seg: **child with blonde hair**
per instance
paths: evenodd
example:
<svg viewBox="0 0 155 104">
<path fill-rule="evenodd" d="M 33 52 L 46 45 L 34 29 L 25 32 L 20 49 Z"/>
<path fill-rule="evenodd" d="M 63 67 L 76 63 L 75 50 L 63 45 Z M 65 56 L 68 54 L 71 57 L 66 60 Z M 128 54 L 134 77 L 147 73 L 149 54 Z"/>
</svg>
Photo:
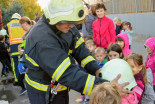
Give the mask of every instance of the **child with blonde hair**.
<svg viewBox="0 0 155 104">
<path fill-rule="evenodd" d="M 120 34 L 122 27 L 121 23 L 121 19 L 119 17 L 115 17 L 114 20 L 115 27 L 116 35 Z"/>
<path fill-rule="evenodd" d="M 103 47 L 99 47 L 95 49 L 95 57 L 97 61 L 97 64 L 100 65 L 101 69 L 107 61 L 105 49 Z"/>
<path fill-rule="evenodd" d="M 85 42 L 86 46 L 89 50 L 92 56 L 94 56 L 94 52 L 96 48 L 96 42 L 94 40 L 90 39 Z"/>
<path fill-rule="evenodd" d="M 133 103 L 132 101 L 132 104 L 141 104 L 142 98 L 144 94 L 145 89 L 145 85 L 148 85 L 149 84 L 147 78 L 146 69 L 144 65 L 143 64 L 143 59 L 142 55 L 134 53 L 132 53 L 124 57 L 124 60 L 127 61 L 127 62 L 130 66 L 132 70 L 133 74 L 137 84 L 137 86 L 135 86 L 132 90 L 135 94 L 136 95 L 137 103 Z M 123 103 L 121 104 L 125 104 L 127 103 Z"/>
<path fill-rule="evenodd" d="M 108 82 L 106 82 L 95 86 L 90 95 L 90 97 L 89 104 L 121 104 L 121 97 L 119 93 L 119 91 L 116 85 L 112 83 Z"/>
</svg>

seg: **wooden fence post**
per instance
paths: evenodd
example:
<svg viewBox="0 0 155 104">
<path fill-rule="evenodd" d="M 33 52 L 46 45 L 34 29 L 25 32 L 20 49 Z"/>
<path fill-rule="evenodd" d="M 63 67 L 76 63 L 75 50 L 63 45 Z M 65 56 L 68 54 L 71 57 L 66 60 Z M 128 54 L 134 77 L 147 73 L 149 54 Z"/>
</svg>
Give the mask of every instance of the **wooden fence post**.
<svg viewBox="0 0 155 104">
<path fill-rule="evenodd" d="M 139 1 L 135 0 L 135 9 L 136 11 L 134 12 L 138 13 L 138 2 Z"/>
</svg>

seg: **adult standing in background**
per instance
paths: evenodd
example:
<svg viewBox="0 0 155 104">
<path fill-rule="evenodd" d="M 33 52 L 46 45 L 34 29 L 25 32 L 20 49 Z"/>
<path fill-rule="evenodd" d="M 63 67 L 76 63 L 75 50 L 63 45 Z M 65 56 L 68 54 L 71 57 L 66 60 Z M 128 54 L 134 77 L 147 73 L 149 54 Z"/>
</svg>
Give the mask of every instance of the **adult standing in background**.
<svg viewBox="0 0 155 104">
<path fill-rule="evenodd" d="M 114 24 L 112 20 L 105 15 L 107 9 L 106 8 L 104 4 L 102 3 L 98 3 L 95 8 L 96 14 L 98 18 L 98 19 L 94 21 L 93 26 L 93 38 L 96 43 L 97 47 L 102 47 L 106 49 L 107 49 L 108 45 L 113 42 L 115 42 L 115 38 L 116 36 Z"/>
<path fill-rule="evenodd" d="M 22 28 L 19 22 L 19 20 L 21 17 L 18 13 L 14 13 L 11 18 L 11 20 L 7 25 L 6 29 L 8 34 L 9 34 L 9 39 L 10 49 L 12 50 L 10 50 L 12 62 L 12 68 L 15 79 L 14 85 L 18 85 L 18 75 L 19 77 L 18 64 L 19 61 L 18 58 L 19 57 L 18 46 L 21 42 L 22 44 L 23 38 L 22 40 L 23 33 L 24 33 Z"/>
<path fill-rule="evenodd" d="M 35 13 L 36 18 L 35 19 L 36 24 L 40 18 L 39 14 L 37 13 Z"/>
<path fill-rule="evenodd" d="M 83 36 L 93 36 L 93 32 L 92 25 L 95 20 L 96 13 L 95 12 L 95 5 L 90 6 L 90 5 L 85 2 L 85 0 L 81 0 L 85 3 L 83 4 L 86 5 L 89 10 L 89 14 L 87 15 L 86 16 L 86 20 L 82 25 L 82 30 Z"/>
</svg>

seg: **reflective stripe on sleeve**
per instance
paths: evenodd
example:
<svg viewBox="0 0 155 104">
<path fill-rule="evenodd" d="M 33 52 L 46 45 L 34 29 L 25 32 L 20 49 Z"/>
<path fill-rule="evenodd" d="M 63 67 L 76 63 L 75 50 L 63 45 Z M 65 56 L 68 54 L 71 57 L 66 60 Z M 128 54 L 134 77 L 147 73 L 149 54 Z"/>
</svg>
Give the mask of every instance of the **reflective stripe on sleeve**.
<svg viewBox="0 0 155 104">
<path fill-rule="evenodd" d="M 89 56 L 87 57 L 81 61 L 81 66 L 84 68 L 86 65 L 87 64 L 92 61 L 96 61 L 95 60 L 92 56 Z"/>
<path fill-rule="evenodd" d="M 10 56 L 19 55 L 19 52 L 14 52 L 10 54 L 12 55 Z"/>
<path fill-rule="evenodd" d="M 84 39 L 81 37 L 76 43 L 75 49 L 76 48 L 78 48 L 83 42 L 84 44 Z"/>
<path fill-rule="evenodd" d="M 83 92 L 83 94 L 90 95 L 91 92 L 94 85 L 95 78 L 96 77 L 89 74 L 88 75 L 87 79 Z"/>
<path fill-rule="evenodd" d="M 25 75 L 25 79 L 28 84 L 38 90 L 43 91 L 47 91 L 48 87 L 48 85 L 41 84 L 30 79 L 26 73 Z"/>
<path fill-rule="evenodd" d="M 31 63 L 35 66 L 38 67 L 40 66 L 31 58 L 26 54 L 25 53 L 25 58 Z"/>
<path fill-rule="evenodd" d="M 69 57 L 67 57 L 58 67 L 55 71 L 52 76 L 52 79 L 56 80 L 57 82 L 61 76 L 71 64 Z"/>
</svg>

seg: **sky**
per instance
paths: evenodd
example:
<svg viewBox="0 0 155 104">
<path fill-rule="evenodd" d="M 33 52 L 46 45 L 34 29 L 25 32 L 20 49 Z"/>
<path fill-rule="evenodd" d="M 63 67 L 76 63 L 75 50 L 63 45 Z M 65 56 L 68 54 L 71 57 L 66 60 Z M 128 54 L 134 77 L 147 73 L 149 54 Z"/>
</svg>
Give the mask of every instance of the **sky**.
<svg viewBox="0 0 155 104">
<path fill-rule="evenodd" d="M 46 1 L 42 0 L 38 0 L 38 2 L 41 7 L 42 8 L 48 5 L 45 4 L 50 0 L 44 0 Z M 87 2 L 88 4 L 88 0 L 84 0 Z M 81 1 L 82 1 L 83 0 L 81 0 Z"/>
</svg>

